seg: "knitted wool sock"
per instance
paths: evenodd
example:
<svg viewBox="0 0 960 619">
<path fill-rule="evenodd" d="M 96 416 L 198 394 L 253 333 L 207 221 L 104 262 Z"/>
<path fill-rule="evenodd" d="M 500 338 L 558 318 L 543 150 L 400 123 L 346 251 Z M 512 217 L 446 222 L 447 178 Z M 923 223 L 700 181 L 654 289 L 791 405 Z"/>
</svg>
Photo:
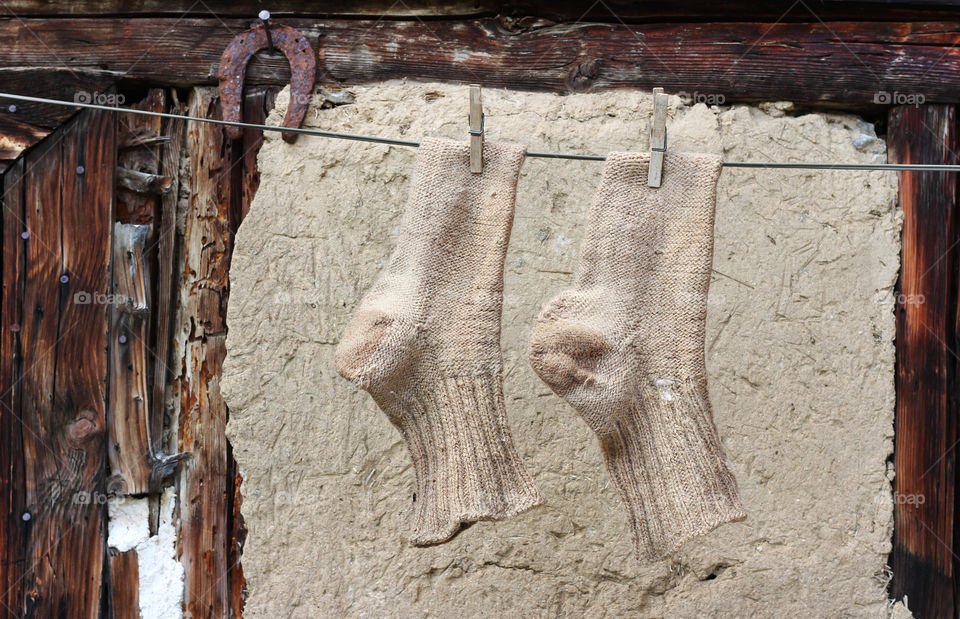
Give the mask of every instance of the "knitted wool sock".
<svg viewBox="0 0 960 619">
<path fill-rule="evenodd" d="M 653 560 L 675 551 L 681 544 L 726 522 L 745 519 L 745 513 L 714 424 L 707 389 L 704 350 L 707 291 L 711 274 L 715 197 L 722 159 L 713 155 L 670 152 L 666 156 L 662 187 L 647 187 L 648 153 L 610 153 L 590 213 L 573 290 L 562 293 L 544 307 L 533 330 L 529 359 L 535 371 L 558 394 L 574 406 L 598 436 L 611 477 L 630 515 L 637 558 Z"/>
<path fill-rule="evenodd" d="M 477 520 L 500 520 L 520 513 L 543 501 L 514 447 L 505 416 L 500 339 L 504 261 L 513 219 L 517 180 L 525 154 L 523 146 L 485 142 L 482 174 L 469 173 L 469 144 L 439 139 L 424 139 L 419 149 L 411 192 L 395 250 L 390 263 L 361 302 L 336 351 L 337 372 L 369 392 L 406 441 L 416 474 L 415 521 L 411 540 L 416 546 L 443 543 Z"/>
</svg>

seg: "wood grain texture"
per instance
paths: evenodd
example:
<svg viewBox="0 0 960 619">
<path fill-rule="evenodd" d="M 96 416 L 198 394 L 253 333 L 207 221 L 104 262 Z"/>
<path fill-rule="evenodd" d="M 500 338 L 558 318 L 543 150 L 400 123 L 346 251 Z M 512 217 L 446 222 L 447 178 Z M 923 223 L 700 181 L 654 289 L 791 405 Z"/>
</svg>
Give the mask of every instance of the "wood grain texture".
<svg viewBox="0 0 960 619">
<path fill-rule="evenodd" d="M 23 361 L 22 404 L 24 457 L 26 462 L 26 511 L 28 519 L 24 614 L 31 616 L 97 617 L 99 612 L 104 554 L 105 513 L 104 490 L 105 467 L 106 309 L 104 303 L 86 302 L 81 295 L 106 295 L 115 166 L 115 118 L 108 112 L 85 112 L 61 128 L 28 155 L 25 162 L 25 191 L 26 225 L 30 235 L 26 242 L 22 337 Z"/>
<path fill-rule="evenodd" d="M 148 375 L 150 347 L 148 337 L 149 315 L 149 272 L 144 257 L 150 226 L 145 224 L 130 224 L 115 222 L 113 229 L 113 247 L 111 268 L 113 280 L 113 301 L 110 305 L 110 350 L 109 379 L 110 409 L 107 416 L 109 431 L 108 451 L 111 475 L 108 487 L 112 493 L 142 495 L 151 491 L 151 476 L 153 457 L 148 405 L 149 397 Z"/>
<path fill-rule="evenodd" d="M 479 83 L 483 86 L 566 92 L 625 87 L 647 89 L 660 85 L 669 93 L 722 95 L 726 102 L 774 100 L 870 107 L 878 92 L 922 97 L 927 103 L 960 101 L 960 21 L 955 17 L 933 21 L 892 22 L 820 21 L 811 15 L 800 23 L 763 21 L 624 24 L 617 20 L 603 23 L 580 20 L 570 23 L 502 17 L 437 20 L 399 20 L 286 18 L 282 21 L 303 33 L 318 52 L 317 79 L 322 83 L 356 84 L 396 78 Z M 104 81 L 181 87 L 215 83 L 218 59 L 233 36 L 249 27 L 249 19 L 156 17 L 138 19 L 110 18 L 32 18 L 0 21 L 0 73 L 5 91 L 71 100 L 105 91 Z M 16 115 L 0 113 L 0 117 L 0 160 L 9 159 L 50 131 L 49 125 L 65 114 L 37 104 L 20 104 Z M 291 79 L 286 58 L 256 57 L 248 66 L 246 84 L 283 85 Z M 50 71 L 58 72 L 65 80 L 51 82 Z"/>
<path fill-rule="evenodd" d="M 896 599 L 908 597 L 910 608 L 918 618 L 955 616 L 958 609 L 953 587 L 956 574 L 954 548 L 958 422 L 957 325 L 957 244 L 959 240 L 956 174 L 905 172 L 900 175 L 899 200 L 904 213 L 901 278 L 897 309 L 897 404 L 895 438 L 894 546 L 890 563 L 893 570 L 892 592 Z M 958 133 L 955 107 L 935 105 L 918 107 L 908 106 L 894 108 L 889 116 L 888 142 L 891 163 L 957 163 Z"/>
<path fill-rule="evenodd" d="M 668 93 L 683 91 L 725 94 L 728 100 L 779 99 L 870 104 L 878 89 L 924 94 L 926 102 L 951 101 L 960 95 L 960 48 L 960 21 L 895 23 L 839 22 L 772 23 L 764 22 L 637 24 L 575 23 L 520 25 L 507 19 L 489 18 L 424 22 L 420 20 L 323 20 L 288 18 L 283 22 L 299 29 L 322 54 L 324 66 L 318 66 L 318 78 L 324 82 L 360 83 L 393 78 L 478 82 L 485 87 L 505 87 L 562 92 L 602 88 L 663 86 Z M 64 67 L 123 75 L 124 79 L 179 86 L 215 83 L 218 58 L 234 34 L 247 28 L 248 20 L 182 19 L 155 18 L 135 20 L 110 18 L 102 19 L 37 19 L 0 22 L 0 69 L 29 67 L 28 72 Z M 284 84 L 290 79 L 286 58 L 258 58 L 249 65 L 246 84 Z"/>
<path fill-rule="evenodd" d="M 160 169 L 160 153 L 163 147 L 161 143 L 141 143 L 161 135 L 163 122 L 162 118 L 128 114 L 122 114 L 119 119 L 119 131 L 118 140 L 123 146 L 118 153 L 118 165 L 129 172 L 118 173 L 116 220 L 123 223 L 138 224 L 152 224 L 160 202 L 159 191 L 163 185 L 162 181 L 150 182 L 150 178 L 158 174 Z M 157 88 L 149 90 L 146 97 L 130 106 L 134 109 L 156 112 L 165 112 L 166 96 L 164 89 Z"/>
<path fill-rule="evenodd" d="M 121 552 L 111 549 L 108 553 L 109 579 L 109 612 L 107 616 L 110 619 L 116 619 L 139 618 L 139 571 L 138 558 L 136 550 Z"/>
<path fill-rule="evenodd" d="M 777 0 L 761 3 L 737 0 L 720 4 L 701 0 L 676 0 L 670 3 L 633 0 L 608 0 L 602 3 L 576 2 L 568 0 L 554 1 L 497 2 L 486 0 L 366 0 L 347 3 L 333 0 L 283 0 L 269 3 L 272 16 L 363 16 L 399 18 L 408 17 L 457 17 L 498 14 L 529 17 L 538 16 L 555 20 L 630 21 L 703 17 L 722 21 L 745 17 L 779 19 L 788 21 L 809 20 L 814 13 L 822 19 L 842 17 L 853 18 L 864 17 L 864 2 L 831 0 L 808 4 L 809 8 L 788 0 Z M 53 3 L 48 0 L 12 0 L 7 3 L 9 11 L 21 17 L 40 15 L 129 15 L 209 16 L 252 18 L 265 6 L 260 0 L 212 0 L 199 4 L 191 0 L 149 0 L 133 4 L 125 0 L 78 0 L 67 3 Z M 949 4 L 949 0 L 927 0 L 923 3 L 901 0 L 870 7 L 870 18 L 891 20 L 920 15 L 946 15 L 949 8 L 928 5 Z"/>
<path fill-rule="evenodd" d="M 25 465 L 22 441 L 20 378 L 22 373 L 21 335 L 25 241 L 20 237 L 25 228 L 24 215 L 24 159 L 19 159 L 3 174 L 2 261 L 2 304 L 0 308 L 0 512 L 3 516 L 0 526 L 0 617 L 18 617 L 23 606 L 25 545 L 28 523 L 21 518 L 25 511 Z"/>
<path fill-rule="evenodd" d="M 32 71 L 21 65 L 0 66 L 0 83 L 3 91 L 70 101 L 93 92 L 108 92 L 111 85 L 121 77 L 117 74 L 107 73 L 99 69 L 67 69 L 49 66 L 44 71 Z M 76 113 L 76 109 L 56 105 L 0 100 L 0 161 L 8 162 L 18 156 L 21 152 L 47 135 Z M 24 36 L 29 36 L 28 31 L 23 30 Z"/>
<path fill-rule="evenodd" d="M 179 400 L 178 451 L 191 451 L 195 456 L 182 465 L 179 492 L 180 515 L 179 552 L 185 571 L 185 611 L 196 617 L 227 617 L 229 613 L 228 542 L 228 453 L 225 432 L 227 409 L 220 395 L 219 382 L 225 351 L 226 330 L 224 321 L 228 289 L 227 277 L 232 240 L 229 223 L 231 207 L 230 147 L 221 128 L 204 123 L 188 122 L 186 147 L 190 160 L 188 184 L 190 193 L 184 223 L 173 360 L 181 368 L 173 383 Z M 219 113 L 215 89 L 195 89 L 190 95 L 189 110 L 191 116 L 216 117 Z"/>
<path fill-rule="evenodd" d="M 153 451 L 158 454 L 167 452 L 168 445 L 164 441 L 164 422 L 168 412 L 167 390 L 173 370 L 170 366 L 170 356 L 173 338 L 171 328 L 174 310 L 173 297 L 176 276 L 174 263 L 175 247 L 177 240 L 176 227 L 177 205 L 180 183 L 180 160 L 184 139 L 184 121 L 177 119 L 165 119 L 161 134 L 169 139 L 161 151 L 160 172 L 173 179 L 170 190 L 161 196 L 159 212 L 156 217 L 156 300 L 152 312 L 151 339 L 154 351 L 151 390 L 150 427 Z M 160 502 L 158 495 L 150 499 L 150 534 L 156 534 L 159 526 Z M 174 102 L 167 111 L 176 114 L 186 114 L 186 106 Z"/>
<path fill-rule="evenodd" d="M 244 129 L 242 136 L 242 169 L 241 188 L 239 196 L 241 200 L 239 218 L 233 227 L 235 231 L 249 210 L 260 181 L 260 176 L 257 164 L 257 155 L 263 143 L 263 132 L 251 129 Z M 280 88 L 276 86 L 262 86 L 248 89 L 243 103 L 243 121 L 252 124 L 263 124 L 273 107 Z"/>
</svg>

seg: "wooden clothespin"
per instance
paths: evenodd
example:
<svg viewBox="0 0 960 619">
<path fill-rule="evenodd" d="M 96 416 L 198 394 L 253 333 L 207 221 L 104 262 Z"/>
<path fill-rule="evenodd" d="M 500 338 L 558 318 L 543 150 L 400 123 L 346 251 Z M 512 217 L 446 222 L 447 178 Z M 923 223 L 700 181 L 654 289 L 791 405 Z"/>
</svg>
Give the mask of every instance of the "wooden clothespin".
<svg viewBox="0 0 960 619">
<path fill-rule="evenodd" d="M 650 159 L 648 177 L 648 187 L 660 187 L 662 180 L 664 155 L 667 147 L 667 140 L 666 119 L 668 96 L 664 94 L 663 88 L 653 88 L 653 115 L 650 142 Z"/>
<path fill-rule="evenodd" d="M 471 173 L 482 173 L 483 167 L 482 153 L 483 149 L 484 117 L 482 106 L 481 88 L 478 84 L 470 85 L 469 129 L 470 139 L 470 169 Z"/>
</svg>

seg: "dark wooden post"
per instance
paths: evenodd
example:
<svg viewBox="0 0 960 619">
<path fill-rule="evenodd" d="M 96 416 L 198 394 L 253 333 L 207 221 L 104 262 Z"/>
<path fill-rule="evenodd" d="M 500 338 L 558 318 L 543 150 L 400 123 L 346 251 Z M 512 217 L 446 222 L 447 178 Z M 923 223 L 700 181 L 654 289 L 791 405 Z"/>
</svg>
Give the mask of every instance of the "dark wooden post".
<svg viewBox="0 0 960 619">
<path fill-rule="evenodd" d="M 189 121 L 187 125 L 187 149 L 190 154 L 189 184 L 190 197 L 184 225 L 174 351 L 174 364 L 181 369 L 173 384 L 179 400 L 179 451 L 192 452 L 195 456 L 184 463 L 181 470 L 179 550 L 185 573 L 185 610 L 191 617 L 229 617 L 228 538 L 228 468 L 225 429 L 227 410 L 219 392 L 219 379 L 226 350 L 225 312 L 228 286 L 227 278 L 232 238 L 230 231 L 230 148 L 223 131 L 219 126 Z M 196 89 L 191 94 L 189 110 L 191 116 L 219 118 L 215 89 Z"/>
<path fill-rule="evenodd" d="M 3 516 L 0 534 L 0 584 L 2 588 L 0 616 L 17 617 L 23 606 L 25 546 L 27 523 L 22 517 L 25 509 L 25 481 L 19 384 L 22 370 L 22 356 L 19 336 L 22 319 L 22 287 L 24 275 L 24 246 L 23 239 L 25 210 L 23 200 L 24 159 L 19 159 L 3 175 L 3 201 L 2 306 L 0 318 L 0 435 L 0 512 Z"/>
<path fill-rule="evenodd" d="M 901 278 L 897 309 L 897 401 L 895 443 L 894 545 L 890 564 L 893 570 L 892 594 L 897 599 L 905 598 L 917 618 L 956 616 L 954 528 L 956 489 L 958 387 L 957 275 L 960 235 L 957 218 L 957 175 L 950 173 L 905 172 L 900 175 L 899 199 L 904 212 Z M 958 144 L 955 109 L 952 105 L 900 106 L 890 112 L 888 136 L 891 163 L 958 163 L 956 155 Z"/>
</svg>

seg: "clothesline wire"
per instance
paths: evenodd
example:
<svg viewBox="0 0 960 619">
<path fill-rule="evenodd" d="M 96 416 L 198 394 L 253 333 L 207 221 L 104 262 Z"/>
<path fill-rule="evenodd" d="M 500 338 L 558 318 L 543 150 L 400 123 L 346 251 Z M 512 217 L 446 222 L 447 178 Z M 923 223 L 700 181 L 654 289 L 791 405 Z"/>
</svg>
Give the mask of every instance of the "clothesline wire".
<svg viewBox="0 0 960 619">
<path fill-rule="evenodd" d="M 124 113 L 163 118 L 177 119 L 264 131 L 285 132 L 321 137 L 409 147 L 420 147 L 420 142 L 383 137 L 336 132 L 316 129 L 293 128 L 198 117 L 72 101 L 67 101 L 0 92 L 0 99 L 4 99 Z M 960 172 L 960 165 L 952 164 L 891 164 L 887 163 L 863 164 L 802 162 L 757 162 L 743 161 L 739 162 L 723 161 L 723 167 L 740 168 L 811 169 L 826 170 L 874 170 Z M 607 157 L 597 155 L 528 151 L 526 157 L 575 160 L 602 161 Z M 9 111 L 14 112 L 16 107 L 10 107 Z"/>
</svg>

